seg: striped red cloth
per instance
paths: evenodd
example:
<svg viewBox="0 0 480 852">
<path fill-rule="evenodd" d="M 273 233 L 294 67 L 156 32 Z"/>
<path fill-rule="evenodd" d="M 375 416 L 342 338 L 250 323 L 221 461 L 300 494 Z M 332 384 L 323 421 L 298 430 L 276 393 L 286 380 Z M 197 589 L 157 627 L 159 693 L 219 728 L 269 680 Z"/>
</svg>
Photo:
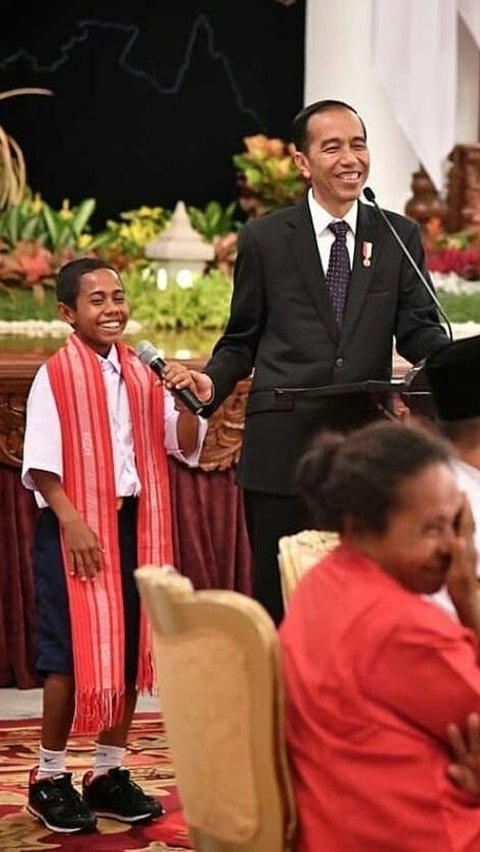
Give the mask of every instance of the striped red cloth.
<svg viewBox="0 0 480 852">
<path fill-rule="evenodd" d="M 112 445 L 106 395 L 100 362 L 94 352 L 73 333 L 66 345 L 46 362 L 61 424 L 63 453 L 63 488 L 85 522 L 95 531 L 105 550 L 102 556 L 102 570 L 95 581 L 85 583 L 70 575 L 63 540 L 62 545 L 70 613 L 75 683 L 75 715 L 72 731 L 90 733 L 115 726 L 123 717 L 125 688 L 124 667 L 125 642 L 115 482 Z M 172 563 L 171 507 L 166 453 L 164 443 L 164 411 L 163 392 L 152 372 L 140 362 L 133 349 L 121 342 L 116 344 L 130 407 L 137 469 L 142 486 L 137 513 L 137 557 L 139 565 Z M 139 659 L 137 685 L 139 691 L 151 690 L 153 686 L 153 668 L 149 630 L 145 614 L 142 610 L 140 625 Z"/>
</svg>

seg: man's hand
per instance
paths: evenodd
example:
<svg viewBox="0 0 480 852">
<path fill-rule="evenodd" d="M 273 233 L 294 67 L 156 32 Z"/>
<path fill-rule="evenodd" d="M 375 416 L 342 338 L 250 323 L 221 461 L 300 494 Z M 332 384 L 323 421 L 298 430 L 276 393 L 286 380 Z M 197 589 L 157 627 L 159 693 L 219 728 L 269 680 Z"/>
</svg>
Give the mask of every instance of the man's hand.
<svg viewBox="0 0 480 852">
<path fill-rule="evenodd" d="M 204 403 L 210 402 L 213 396 L 214 390 L 213 383 L 210 377 L 204 373 L 194 370 L 190 370 L 184 365 L 177 362 L 167 362 L 163 375 L 165 386 L 170 390 L 177 388 L 189 388 L 199 400 Z"/>
<path fill-rule="evenodd" d="M 457 787 L 471 794 L 480 796 L 480 716 L 476 712 L 468 715 L 465 735 L 462 733 L 457 725 L 452 722 L 447 729 L 447 734 L 454 760 L 447 768 L 447 775 Z"/>
</svg>

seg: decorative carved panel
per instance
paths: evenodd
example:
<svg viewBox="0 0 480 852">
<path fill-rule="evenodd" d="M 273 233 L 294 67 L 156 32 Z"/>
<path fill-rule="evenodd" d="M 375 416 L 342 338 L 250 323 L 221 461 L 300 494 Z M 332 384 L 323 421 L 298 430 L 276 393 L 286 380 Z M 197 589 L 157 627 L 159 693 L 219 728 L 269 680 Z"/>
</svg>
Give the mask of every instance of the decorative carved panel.
<svg viewBox="0 0 480 852">
<path fill-rule="evenodd" d="M 450 215 L 448 225 L 448 231 L 464 230 L 474 227 L 480 227 L 480 144 L 470 144 L 468 145 L 457 145 L 451 155 L 452 166 L 449 176 L 448 207 Z"/>
<path fill-rule="evenodd" d="M 17 467 L 21 466 L 25 423 L 25 414 L 26 400 L 33 377 L 40 364 L 42 359 L 37 355 L 2 354 L 0 358 L 0 463 L 6 464 Z"/>
<path fill-rule="evenodd" d="M 412 195 L 405 207 L 405 213 L 423 226 L 433 217 L 439 217 L 448 233 L 480 227 L 480 142 L 466 145 L 456 145 L 449 157 L 451 167 L 448 175 L 446 200 L 441 198 L 425 170 L 421 168 L 412 175 Z"/>
<path fill-rule="evenodd" d="M 422 167 L 419 170 L 413 173 L 412 178 L 411 187 L 413 195 L 407 202 L 405 206 L 405 214 L 416 221 L 422 228 L 432 218 L 437 216 L 447 228 L 448 207 L 446 202 L 441 199 L 435 187 L 426 171 Z"/>
<path fill-rule="evenodd" d="M 246 402 L 250 386 L 250 380 L 243 380 L 237 384 L 234 392 L 210 418 L 205 442 L 200 459 L 200 466 L 204 471 L 224 470 L 238 462 L 243 438 L 244 423 Z"/>
<path fill-rule="evenodd" d="M 24 396 L 12 393 L 0 393 L 0 463 L 7 464 L 13 466 L 20 466 L 22 455 L 24 434 L 25 418 L 25 405 L 26 399 Z"/>
</svg>

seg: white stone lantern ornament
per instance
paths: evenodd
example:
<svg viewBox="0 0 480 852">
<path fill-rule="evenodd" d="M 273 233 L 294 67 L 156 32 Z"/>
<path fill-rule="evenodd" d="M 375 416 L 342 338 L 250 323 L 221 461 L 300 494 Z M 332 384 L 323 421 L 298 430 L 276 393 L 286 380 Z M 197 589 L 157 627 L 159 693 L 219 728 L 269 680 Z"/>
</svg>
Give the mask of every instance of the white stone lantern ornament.
<svg viewBox="0 0 480 852">
<path fill-rule="evenodd" d="M 158 289 L 166 289 L 169 280 L 174 280 L 178 286 L 186 288 L 193 286 L 194 278 L 204 273 L 206 263 L 214 259 L 214 249 L 212 245 L 205 242 L 201 236 L 191 225 L 185 205 L 183 201 L 178 201 L 169 224 L 159 235 L 156 239 L 146 244 L 145 254 L 148 259 L 154 260 L 158 263 L 157 280 Z"/>
</svg>

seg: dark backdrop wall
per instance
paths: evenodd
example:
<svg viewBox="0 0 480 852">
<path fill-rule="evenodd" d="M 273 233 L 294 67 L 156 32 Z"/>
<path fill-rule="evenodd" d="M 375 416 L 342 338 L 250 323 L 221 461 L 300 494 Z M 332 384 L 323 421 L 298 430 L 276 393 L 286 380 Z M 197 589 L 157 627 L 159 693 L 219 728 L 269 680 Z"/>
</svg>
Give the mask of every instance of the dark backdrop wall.
<svg viewBox="0 0 480 852">
<path fill-rule="evenodd" d="M 2 1 L 2 32 L 0 40 L 0 91 L 21 86 L 42 86 L 54 89 L 54 97 L 26 96 L 0 102 L 0 125 L 19 142 L 26 159 L 29 185 L 55 207 L 67 196 L 74 203 L 93 195 L 98 205 L 94 225 L 101 226 L 107 217 L 118 217 L 119 212 L 146 204 L 173 207 L 178 198 L 201 207 L 213 198 L 225 203 L 237 196 L 231 155 L 243 149 L 242 137 L 259 133 L 290 139 L 291 118 L 302 105 L 304 49 L 304 1 L 256 0 L 117 0 L 113 2 L 88 2 L 77 0 L 56 4 L 27 0 Z"/>
</svg>

